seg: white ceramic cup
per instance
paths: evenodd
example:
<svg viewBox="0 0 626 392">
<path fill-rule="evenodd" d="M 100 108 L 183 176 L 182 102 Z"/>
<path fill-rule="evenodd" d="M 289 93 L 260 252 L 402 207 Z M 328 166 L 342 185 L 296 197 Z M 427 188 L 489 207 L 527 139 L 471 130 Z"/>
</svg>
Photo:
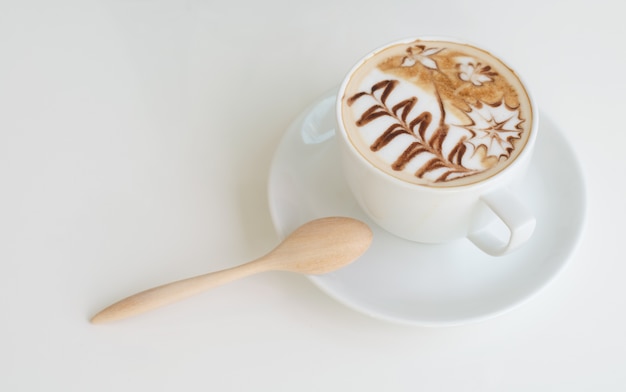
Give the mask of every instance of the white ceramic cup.
<svg viewBox="0 0 626 392">
<path fill-rule="evenodd" d="M 346 95 L 346 89 L 356 71 L 370 58 L 386 48 L 406 42 L 415 42 L 415 38 L 392 43 L 372 52 L 359 61 L 347 75 L 338 92 L 337 108 L 338 129 L 342 164 L 346 180 L 357 202 L 369 217 L 384 229 L 400 237 L 422 243 L 444 243 L 466 237 L 485 253 L 496 256 L 512 251 L 530 239 L 535 227 L 535 216 L 516 195 L 513 186 L 521 182 L 531 159 L 538 131 L 538 113 L 524 83 L 522 85 L 530 101 L 532 120 L 526 119 L 530 124 L 530 133 L 524 146 L 515 158 L 494 174 L 475 182 L 454 186 L 432 186 L 405 181 L 378 168 L 358 150 L 348 133 L 342 108 L 342 101 Z M 422 65 L 433 66 L 427 55 L 436 51 L 423 48 L 422 57 L 415 57 L 418 61 L 425 60 Z M 455 40 L 436 38 L 422 38 L 427 41 L 445 41 L 463 43 Z M 488 71 L 484 79 L 474 79 L 474 83 L 489 83 Z M 417 62 L 413 59 L 406 62 L 410 64 Z M 501 223 L 494 224 L 494 220 Z"/>
</svg>

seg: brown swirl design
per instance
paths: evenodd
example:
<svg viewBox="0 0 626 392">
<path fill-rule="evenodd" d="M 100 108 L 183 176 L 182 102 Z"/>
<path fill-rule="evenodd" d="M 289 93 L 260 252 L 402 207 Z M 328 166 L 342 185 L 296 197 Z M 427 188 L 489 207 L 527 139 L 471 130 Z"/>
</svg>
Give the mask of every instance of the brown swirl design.
<svg viewBox="0 0 626 392">
<path fill-rule="evenodd" d="M 415 173 L 415 177 L 421 177 L 426 173 L 441 168 L 448 168 L 446 172 L 435 180 L 435 182 L 445 181 L 450 175 L 455 174 L 469 175 L 476 171 L 465 167 L 461 163 L 463 154 L 467 151 L 464 139 L 457 143 L 447 157 L 442 156 L 443 144 L 448 132 L 448 128 L 443 117 L 434 133 L 427 138 L 425 132 L 431 124 L 433 116 L 429 111 L 422 112 L 413 119 L 408 121 L 409 114 L 417 102 L 418 97 L 411 97 L 400 102 L 389 108 L 386 103 L 387 98 L 399 82 L 395 80 L 385 80 L 372 86 L 371 91 L 358 93 L 348 99 L 348 105 L 352 105 L 355 101 L 365 95 L 372 97 L 379 103 L 366 110 L 356 122 L 357 126 L 363 126 L 380 117 L 385 116 L 391 117 L 396 121 L 384 131 L 369 148 L 375 152 L 384 147 L 396 137 L 402 134 L 408 134 L 417 139 L 407 147 L 392 165 L 393 169 L 398 171 L 404 169 L 407 163 L 421 153 L 430 153 L 434 156 Z M 379 89 L 383 90 L 379 97 L 375 94 Z"/>
<path fill-rule="evenodd" d="M 401 135 L 409 135 L 413 140 L 397 157 L 390 167 L 395 171 L 403 171 L 409 162 L 424 153 L 427 157 L 413 175 L 418 178 L 428 176 L 431 182 L 440 183 L 473 175 L 484 171 L 509 158 L 516 147 L 516 141 L 522 138 L 524 119 L 521 114 L 518 94 L 508 81 L 490 65 L 448 48 L 432 47 L 420 44 L 408 47 L 404 56 L 395 56 L 380 62 L 377 68 L 392 77 L 376 82 L 367 89 L 347 97 L 346 104 L 351 107 L 356 101 L 367 99 L 369 107 L 355 117 L 356 127 L 364 127 L 386 117 L 385 128 L 370 146 L 372 152 L 378 152 Z M 398 86 L 408 81 L 432 93 L 423 97 L 414 96 L 398 97 Z M 439 113 L 414 110 L 420 99 L 435 99 Z M 455 122 L 448 122 L 448 113 L 454 113 Z M 452 139 L 447 141 L 452 126 L 456 129 Z M 393 103 L 388 99 L 396 93 Z"/>
</svg>

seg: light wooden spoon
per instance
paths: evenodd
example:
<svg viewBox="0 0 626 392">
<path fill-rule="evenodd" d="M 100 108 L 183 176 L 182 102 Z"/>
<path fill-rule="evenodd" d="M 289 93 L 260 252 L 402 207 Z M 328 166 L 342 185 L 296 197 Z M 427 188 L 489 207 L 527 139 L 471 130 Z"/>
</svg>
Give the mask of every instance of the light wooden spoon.
<svg viewBox="0 0 626 392">
<path fill-rule="evenodd" d="M 243 265 L 182 280 L 167 284 L 144 291 L 119 301 L 99 312 L 91 319 L 91 323 L 103 323 L 124 318 L 154 309 L 191 296 L 206 290 L 256 273 L 273 270 L 287 271 L 308 274 L 322 274 L 336 270 L 354 261 L 368 249 L 373 235 L 369 227 L 364 223 L 351 218 L 339 217 L 329 217 L 308 222 L 297 229 L 272 251 L 266 255 Z"/>
</svg>

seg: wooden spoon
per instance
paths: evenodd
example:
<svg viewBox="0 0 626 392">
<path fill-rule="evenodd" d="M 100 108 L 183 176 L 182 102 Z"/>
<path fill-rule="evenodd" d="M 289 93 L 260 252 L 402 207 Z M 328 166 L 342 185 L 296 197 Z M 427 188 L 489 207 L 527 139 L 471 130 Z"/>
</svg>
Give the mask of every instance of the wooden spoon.
<svg viewBox="0 0 626 392">
<path fill-rule="evenodd" d="M 91 319 L 91 323 L 103 323 L 129 317 L 191 296 L 206 290 L 256 273 L 273 270 L 287 271 L 308 274 L 322 274 L 336 270 L 354 261 L 368 249 L 373 235 L 369 227 L 364 223 L 351 218 L 339 217 L 329 217 L 315 220 L 307 223 L 297 229 L 272 251 L 263 257 L 239 266 L 186 279 L 167 284 L 144 291 L 119 301 L 99 312 Z"/>
</svg>

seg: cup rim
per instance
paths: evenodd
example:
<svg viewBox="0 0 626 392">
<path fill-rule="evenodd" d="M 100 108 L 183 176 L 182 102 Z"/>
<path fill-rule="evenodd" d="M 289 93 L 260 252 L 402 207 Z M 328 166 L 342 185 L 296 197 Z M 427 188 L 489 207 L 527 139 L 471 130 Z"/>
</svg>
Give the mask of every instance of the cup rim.
<svg viewBox="0 0 626 392">
<path fill-rule="evenodd" d="M 535 98 L 527 82 L 520 73 L 513 69 L 505 59 L 482 46 L 469 41 L 447 36 L 425 36 L 406 37 L 380 46 L 361 57 L 350 69 L 344 77 L 336 95 L 335 107 L 337 124 L 344 143 L 348 145 L 351 154 L 356 156 L 358 160 L 367 165 L 373 172 L 396 185 L 413 189 L 426 190 L 437 193 L 455 193 L 490 187 L 495 183 L 505 180 L 507 176 L 530 159 L 534 149 L 539 129 L 539 113 Z M 346 88 L 353 74 L 366 61 L 384 49 L 396 45 L 409 43 L 417 40 L 441 41 L 472 46 L 489 54 L 501 62 L 516 76 L 523 87 L 530 102 L 531 113 L 532 117 L 530 134 L 522 150 L 513 161 L 497 172 L 490 176 L 479 181 L 466 184 L 439 187 L 425 184 L 411 183 L 389 174 L 382 169 L 376 166 L 360 153 L 349 138 L 343 122 L 342 109 L 342 103 Z"/>
</svg>

